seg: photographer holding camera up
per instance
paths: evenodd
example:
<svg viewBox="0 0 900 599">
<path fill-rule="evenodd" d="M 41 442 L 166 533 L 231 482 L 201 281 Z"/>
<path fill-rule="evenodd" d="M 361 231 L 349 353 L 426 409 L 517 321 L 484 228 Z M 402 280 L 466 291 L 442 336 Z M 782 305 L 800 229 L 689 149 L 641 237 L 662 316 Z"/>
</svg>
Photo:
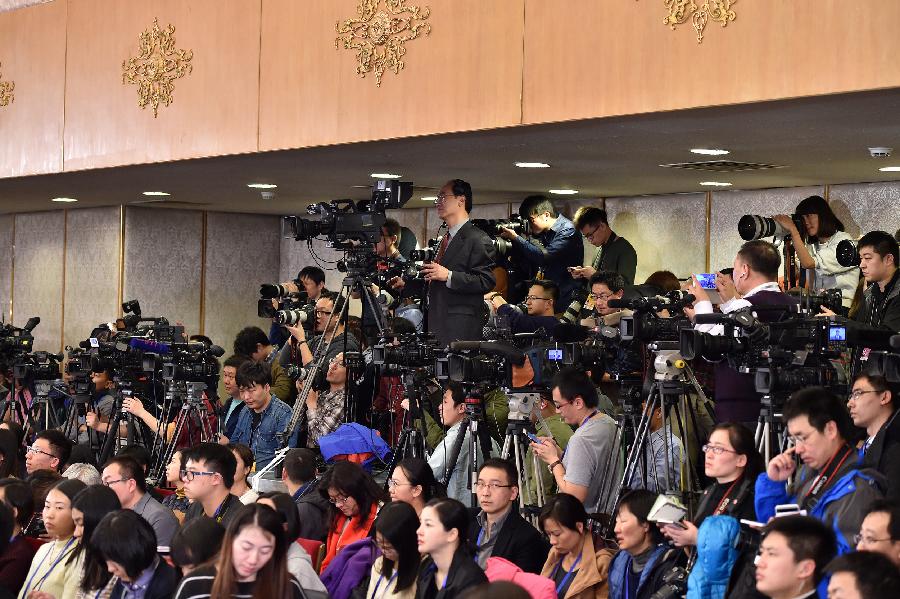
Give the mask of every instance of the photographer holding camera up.
<svg viewBox="0 0 900 599">
<path fill-rule="evenodd" d="M 526 261 L 541 269 L 544 278 L 554 281 L 559 286 L 560 292 L 558 306 L 568 306 L 571 300 L 573 291 L 577 285 L 567 267 L 578 267 L 582 265 L 584 247 L 578 232 L 571 221 L 558 212 L 550 199 L 541 195 L 525 197 L 520 206 L 519 213 L 522 218 L 528 219 L 533 234 L 543 247 L 538 247 L 509 228 L 500 227 L 500 237 L 513 242 L 515 251 Z"/>
<path fill-rule="evenodd" d="M 548 280 L 537 280 L 532 282 L 525 300 L 527 313 L 523 314 L 518 308 L 511 305 L 497 292 L 486 294 L 486 300 L 490 302 L 498 315 L 508 317 L 510 328 L 513 334 L 522 333 L 533 333 L 542 329 L 550 335 L 560 323 L 554 315 L 556 303 L 560 292 L 559 288 L 555 282 Z"/>
</svg>

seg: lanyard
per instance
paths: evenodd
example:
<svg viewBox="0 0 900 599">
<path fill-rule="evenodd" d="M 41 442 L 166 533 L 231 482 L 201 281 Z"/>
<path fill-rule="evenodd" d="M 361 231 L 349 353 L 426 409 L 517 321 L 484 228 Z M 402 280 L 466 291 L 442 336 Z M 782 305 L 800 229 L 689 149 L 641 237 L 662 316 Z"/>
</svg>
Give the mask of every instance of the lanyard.
<svg viewBox="0 0 900 599">
<path fill-rule="evenodd" d="M 737 482 L 741 480 L 742 476 L 739 477 L 733 481 L 726 491 L 715 510 L 714 509 L 713 515 L 722 515 L 725 511 L 727 507 L 729 497 L 733 489 Z"/>
<path fill-rule="evenodd" d="M 375 599 L 376 596 L 381 583 L 384 577 L 383 572 L 379 577 L 379 578 L 376 584 L 372 595 L 370 599 Z M 388 580 L 386 585 L 385 592 L 387 592 L 390 588 L 391 583 L 396 579 L 399 573 L 399 570 L 396 570 L 391 576 Z"/>
<path fill-rule="evenodd" d="M 829 479 L 837 473 L 846 460 L 853 453 L 853 448 L 848 446 L 845 450 L 843 456 L 833 470 L 829 471 L 831 465 L 840 452 L 835 453 L 823 469 L 819 475 L 815 478 L 813 483 L 803 498 L 803 504 L 810 500 L 815 500 L 818 495 L 829 481 Z"/>
<path fill-rule="evenodd" d="M 563 578 L 561 582 L 556 586 L 556 592 L 558 596 L 563 588 L 564 589 L 573 575 L 582 558 L 580 553 L 578 557 Z M 562 566 L 562 559 L 561 559 L 554 568 L 551 574 L 551 579 L 555 578 L 556 575 Z M 626 598 L 628 593 L 627 588 L 627 577 L 626 580 Z"/>
<path fill-rule="evenodd" d="M 583 427 L 589 420 L 598 414 L 598 410 L 595 410 L 583 420 L 579 426 L 579 428 Z"/>
<path fill-rule="evenodd" d="M 232 495 L 229 494 L 222 503 L 217 509 L 213 516 L 213 517 L 217 523 L 221 523 L 231 501 Z"/>
<path fill-rule="evenodd" d="M 314 480 L 304 485 L 297 490 L 292 497 L 295 502 L 301 498 L 305 493 L 316 481 Z"/>
<path fill-rule="evenodd" d="M 64 557 L 68 555 L 67 551 L 75 541 L 74 536 L 65 544 L 57 557 L 52 563 L 47 571 L 35 584 L 35 590 L 40 589 L 43 583 L 49 576 Z M 23 590 L 22 596 L 27 597 L 33 580 L 37 573 L 43 565 L 47 558 L 50 557 L 51 552 L 49 549 L 47 554 L 41 561 L 27 582 Z"/>
</svg>

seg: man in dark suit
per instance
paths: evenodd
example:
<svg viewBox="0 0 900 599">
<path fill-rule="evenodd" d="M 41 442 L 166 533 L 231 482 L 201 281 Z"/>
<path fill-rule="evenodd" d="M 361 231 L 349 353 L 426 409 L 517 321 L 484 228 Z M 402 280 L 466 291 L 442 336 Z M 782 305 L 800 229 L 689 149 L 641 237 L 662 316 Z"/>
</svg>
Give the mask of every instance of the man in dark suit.
<svg viewBox="0 0 900 599">
<path fill-rule="evenodd" d="M 546 560 L 550 547 L 546 539 L 518 513 L 515 505 L 519 492 L 515 467 L 507 460 L 492 458 L 485 461 L 479 470 L 476 486 L 480 509 L 475 517 L 475 526 L 470 527 L 470 540 L 476 545 L 476 560 L 483 569 L 489 557 L 500 557 L 508 560 L 527 572 L 539 574 Z"/>
<path fill-rule="evenodd" d="M 494 252 L 490 237 L 469 223 L 469 214 L 472 208 L 472 189 L 468 182 L 457 179 L 447 182 L 441 189 L 437 201 L 437 212 L 448 228 L 440 243 L 436 259 L 422 267 L 422 273 L 428 284 L 428 326 L 442 346 L 456 340 L 480 340 L 487 315 L 484 294 L 493 289 L 496 280 L 491 270 Z"/>
</svg>

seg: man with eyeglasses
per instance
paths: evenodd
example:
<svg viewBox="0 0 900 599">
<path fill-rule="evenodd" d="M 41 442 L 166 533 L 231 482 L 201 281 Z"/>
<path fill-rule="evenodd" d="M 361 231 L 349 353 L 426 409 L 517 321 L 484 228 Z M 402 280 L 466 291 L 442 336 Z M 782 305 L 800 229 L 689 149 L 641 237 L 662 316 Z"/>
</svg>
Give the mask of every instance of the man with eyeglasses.
<svg viewBox="0 0 900 599">
<path fill-rule="evenodd" d="M 887 480 L 887 496 L 895 499 L 900 497 L 900 420 L 893 401 L 893 388 L 887 379 L 879 372 L 871 370 L 859 374 L 855 380 L 847 404 L 854 425 L 866 430 L 866 439 L 859 449 L 859 453 L 865 465 L 881 472 Z"/>
<path fill-rule="evenodd" d="M 159 546 L 169 546 L 172 538 L 179 527 L 179 522 L 172 510 L 160 503 L 149 494 L 143 469 L 137 461 L 130 457 L 118 456 L 108 461 L 100 477 L 103 484 L 113 490 L 119 499 L 122 509 L 130 509 L 145 519 L 153 527 Z"/>
<path fill-rule="evenodd" d="M 319 439 L 336 431 L 343 421 L 345 414 L 346 388 L 348 373 L 345 355 L 342 351 L 336 355 L 330 362 L 325 377 L 326 389 L 311 392 L 306 399 L 307 447 L 313 449 L 319 447 Z"/>
<path fill-rule="evenodd" d="M 581 233 L 584 239 L 599 249 L 590 266 L 574 268 L 572 272 L 573 277 L 588 280 L 595 272 L 606 271 L 619 273 L 628 285 L 634 284 L 637 261 L 636 249 L 626 239 L 615 234 L 611 229 L 609 225 L 606 211 L 596 207 L 581 207 L 575 214 L 574 225 Z"/>
<path fill-rule="evenodd" d="M 498 316 L 507 318 L 511 330 L 514 334 L 521 333 L 532 333 L 542 329 L 552 335 L 560 321 L 555 317 L 555 308 L 559 294 L 559 287 L 555 282 L 548 280 L 537 280 L 532 282 L 525 300 L 527 314 L 523 314 L 519 308 L 511 305 L 498 293 L 490 293 L 485 296 L 495 310 Z"/>
<path fill-rule="evenodd" d="M 854 435 L 852 422 L 842 401 L 830 391 L 821 387 L 809 387 L 793 394 L 785 404 L 782 417 L 793 445 L 784 452 L 771 459 L 764 474 L 757 479 L 755 490 L 755 504 L 757 520 L 766 522 L 775 515 L 777 504 L 797 504 L 810 515 L 828 524 L 836 532 L 839 555 L 853 550 L 855 536 L 859 530 L 866 510 L 874 500 L 882 497 L 883 477 L 873 469 L 858 466 L 858 450 L 847 441 Z"/>
<path fill-rule="evenodd" d="M 237 466 L 237 461 L 233 452 L 226 447 L 215 443 L 201 443 L 194 448 L 188 451 L 184 458 L 185 469 L 181 472 L 185 494 L 192 502 L 185 515 L 184 524 L 194 518 L 206 516 L 215 520 L 226 528 L 231 520 L 243 505 L 238 497 L 230 493 Z"/>
<path fill-rule="evenodd" d="M 881 553 L 891 560 L 896 567 L 900 568 L 900 504 L 895 500 L 877 500 L 870 505 L 867 513 L 855 538 L 857 551 L 871 551 Z"/>
<path fill-rule="evenodd" d="M 48 429 L 37 434 L 31 446 L 26 448 L 26 471 L 28 475 L 38 470 L 47 469 L 60 472 L 67 463 L 71 452 L 72 444 L 60 430 Z"/>
<path fill-rule="evenodd" d="M 305 330 L 301 327 L 287 326 L 293 338 L 290 344 L 286 344 L 279 358 L 284 365 L 290 363 L 299 364 L 305 367 L 309 366 L 313 361 L 314 355 L 320 345 L 327 345 L 324 364 L 327 366 L 336 355 L 345 350 L 345 336 L 346 338 L 346 351 L 360 351 L 360 346 L 354 335 L 345 329 L 345 324 L 340 320 L 344 309 L 345 298 L 331 291 L 323 291 L 315 306 L 315 313 L 314 335 L 311 339 L 307 339 Z M 298 388 L 302 387 L 302 378 L 296 384 Z"/>
<path fill-rule="evenodd" d="M 623 312 L 621 308 L 609 307 L 608 302 L 614 299 L 622 299 L 625 292 L 625 281 L 621 274 L 610 271 L 600 271 L 593 274 L 589 279 L 591 294 L 598 324 L 617 327 Z M 606 372 L 603 380 L 609 383 L 610 375 L 623 375 L 640 371 L 642 366 L 641 355 L 642 347 L 639 341 L 618 341 L 615 346 L 613 359 L 606 363 Z M 607 393 L 612 397 L 617 397 L 619 386 L 614 385 L 603 386 L 603 391 Z"/>
<path fill-rule="evenodd" d="M 580 236 L 570 220 L 558 212 L 553 202 L 543 195 L 535 195 L 524 198 L 519 208 L 519 216 L 529 221 L 531 233 L 540 244 L 534 244 L 528 238 L 519 235 L 511 229 L 500 227 L 499 232 L 500 236 L 512 242 L 514 254 L 538 269 L 543 273 L 543 278 L 556 282 L 560 290 L 559 306 L 567 306 L 571 300 L 573 291 L 577 286 L 570 269 L 582 266 L 584 255 L 584 246 Z"/>
<path fill-rule="evenodd" d="M 509 461 L 497 458 L 489 458 L 480 466 L 476 483 L 476 492 L 480 508 L 475 517 L 475 525 L 470 527 L 470 541 L 476 546 L 476 559 L 481 568 L 486 568 L 488 557 L 500 557 L 508 560 L 527 572 L 539 574 L 549 551 L 549 543 L 531 524 L 522 518 L 515 505 L 519 495 L 516 468 Z"/>
</svg>

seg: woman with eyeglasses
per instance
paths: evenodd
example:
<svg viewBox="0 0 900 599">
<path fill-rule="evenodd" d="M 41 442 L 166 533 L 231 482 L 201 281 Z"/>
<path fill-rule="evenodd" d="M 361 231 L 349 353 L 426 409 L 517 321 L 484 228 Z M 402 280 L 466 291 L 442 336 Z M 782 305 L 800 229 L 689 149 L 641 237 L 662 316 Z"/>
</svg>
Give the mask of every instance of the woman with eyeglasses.
<svg viewBox="0 0 900 599">
<path fill-rule="evenodd" d="M 412 599 L 416 597 L 416 585 L 421 558 L 417 546 L 417 529 L 419 525 L 419 518 L 411 504 L 399 500 L 385 505 L 375 520 L 375 541 L 382 553 L 376 560 L 371 569 L 365 599 L 383 599 L 387 598 Z"/>
<path fill-rule="evenodd" d="M 379 507 L 385 499 L 384 493 L 371 476 L 357 464 L 350 462 L 338 462 L 325 476 L 319 488 L 321 493 L 332 503 L 332 517 L 326 542 L 326 552 L 320 570 L 324 572 L 337 553 L 347 546 L 368 536 L 373 526 Z"/>
<path fill-rule="evenodd" d="M 18 595 L 18 599 L 31 599 L 33 593 L 42 592 L 57 599 L 74 598 L 81 572 L 80 564 L 72 564 L 67 561 L 76 548 L 76 540 L 73 535 L 75 531 L 75 524 L 72 513 L 72 501 L 79 492 L 87 487 L 84 483 L 75 479 L 64 479 L 55 484 L 47 494 L 42 513 L 44 526 L 51 540 L 40 547 L 34 557 L 25 582 Z"/>
<path fill-rule="evenodd" d="M 475 561 L 474 554 L 468 540 L 471 517 L 467 508 L 459 501 L 447 497 L 428 502 L 422 512 L 420 525 L 417 530 L 418 550 L 423 557 L 427 556 L 420 568 L 416 594 L 416 599 L 447 599 L 458 596 L 465 590 L 488 582 L 487 577 Z"/>
<path fill-rule="evenodd" d="M 442 485 L 435 479 L 434 473 L 426 460 L 419 458 L 406 458 L 398 463 L 394 469 L 388 482 L 388 489 L 392 501 L 407 503 L 413 507 L 417 517 L 421 516 L 422 510 L 427 503 L 433 499 L 446 497 L 446 492 Z"/>
</svg>

